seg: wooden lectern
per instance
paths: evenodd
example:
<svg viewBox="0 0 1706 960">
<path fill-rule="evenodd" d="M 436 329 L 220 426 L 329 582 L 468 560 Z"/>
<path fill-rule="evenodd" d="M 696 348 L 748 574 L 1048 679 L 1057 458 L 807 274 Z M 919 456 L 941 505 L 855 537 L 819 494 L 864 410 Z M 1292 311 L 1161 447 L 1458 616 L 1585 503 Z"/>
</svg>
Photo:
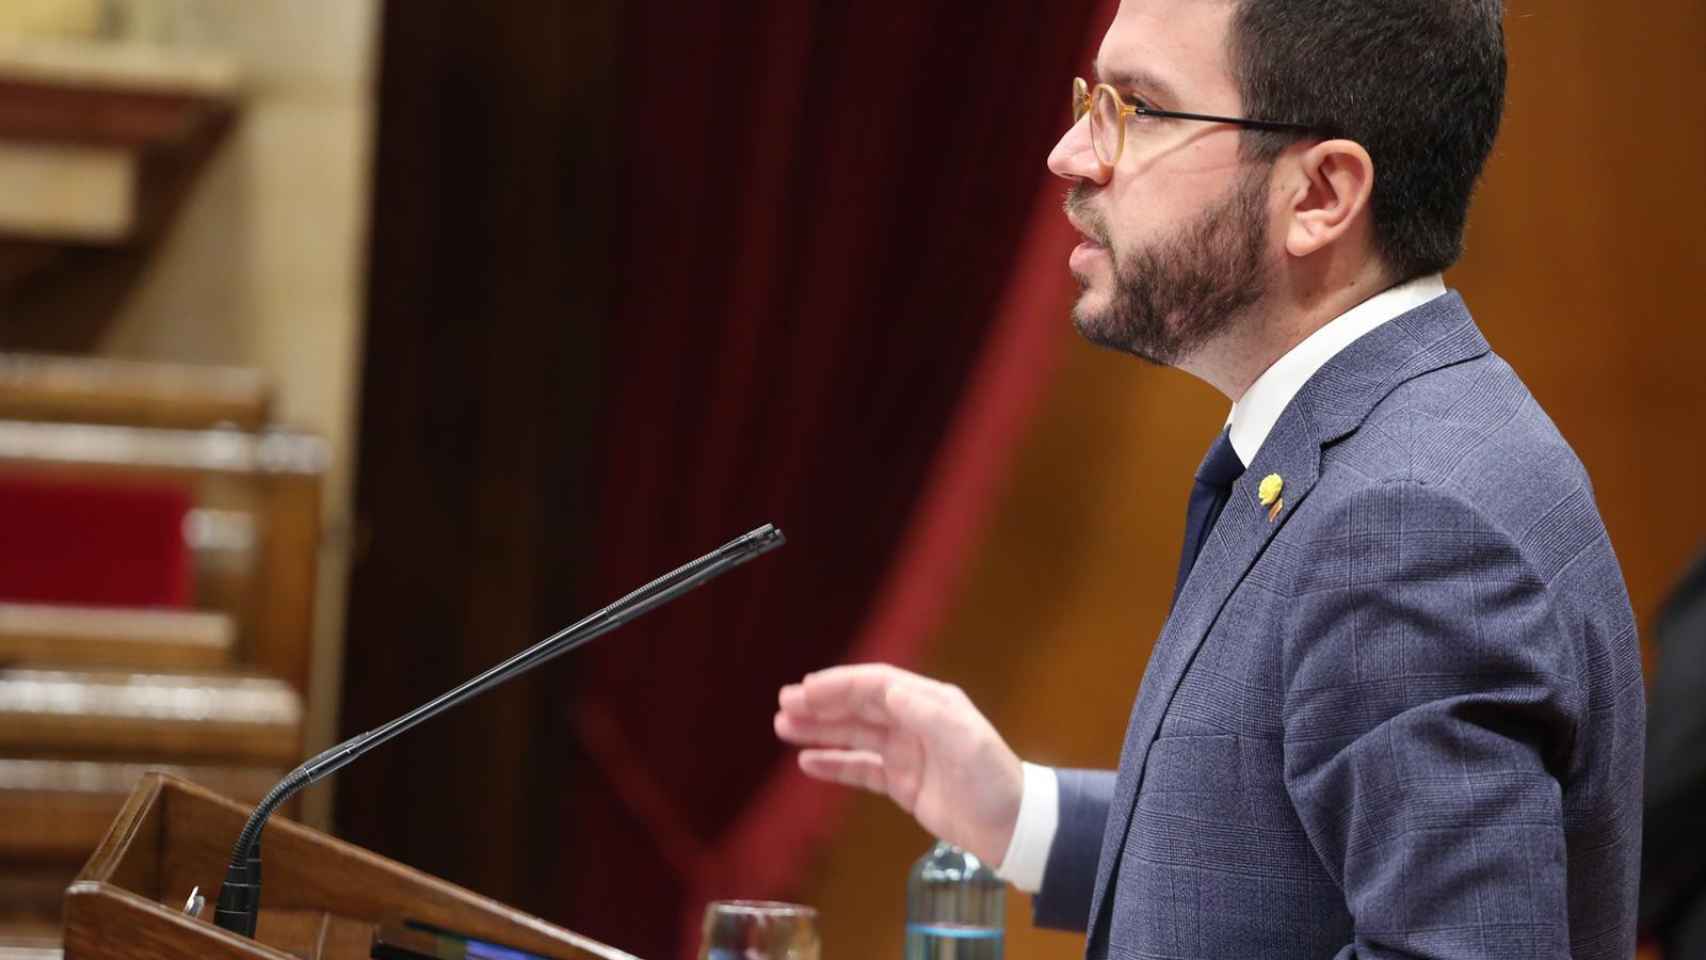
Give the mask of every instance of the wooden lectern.
<svg viewBox="0 0 1706 960">
<path fill-rule="evenodd" d="M 144 775 L 90 860 L 67 891 L 64 903 L 64 951 L 69 960 L 107 960 L 111 958 L 217 958 L 221 960 L 358 960 L 369 957 L 373 932 L 383 923 L 411 919 L 559 960 L 632 960 L 636 958 L 301 825 L 275 817 L 263 832 L 263 903 L 255 939 L 244 938 L 182 912 L 185 900 L 196 886 L 208 897 L 208 918 L 234 842 L 251 810 L 181 779 L 157 772 Z"/>
</svg>

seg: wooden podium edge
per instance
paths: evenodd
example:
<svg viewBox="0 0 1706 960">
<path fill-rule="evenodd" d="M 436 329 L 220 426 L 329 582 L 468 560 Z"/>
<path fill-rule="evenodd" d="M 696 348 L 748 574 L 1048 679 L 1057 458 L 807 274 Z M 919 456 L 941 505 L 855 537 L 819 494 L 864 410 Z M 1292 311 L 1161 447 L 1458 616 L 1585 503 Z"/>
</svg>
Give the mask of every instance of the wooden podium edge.
<svg viewBox="0 0 1706 960">
<path fill-rule="evenodd" d="M 102 956 L 122 924 L 121 955 L 142 958 L 157 956 L 180 956 L 183 943 L 195 943 L 198 956 L 222 960 L 301 960 L 293 955 L 186 915 L 133 892 L 102 881 L 75 880 L 66 890 L 64 956 Z M 152 953 L 147 945 L 161 944 L 164 949 Z"/>
<path fill-rule="evenodd" d="M 123 852 L 133 844 L 149 810 L 156 807 L 166 776 L 152 771 L 143 775 L 81 871 L 75 877 L 70 890 L 91 882 L 106 883 L 115 871 Z"/>
<path fill-rule="evenodd" d="M 187 915 L 124 886 L 124 882 L 146 889 L 160 878 L 136 872 L 121 882 L 119 870 L 143 871 L 142 857 L 125 855 L 141 846 L 155 848 L 147 859 L 158 861 L 165 830 L 162 796 L 170 790 L 199 802 L 223 808 L 241 823 L 252 810 L 192 782 L 155 770 L 143 775 L 96 850 L 66 891 L 64 918 L 66 956 L 180 956 L 180 952 L 149 953 L 148 942 L 181 947 L 187 937 L 215 950 L 205 955 L 217 958 L 279 960 L 297 960 L 289 954 Z M 640 958 L 319 831 L 276 816 L 266 826 L 264 846 L 277 847 L 280 836 L 315 844 L 331 855 L 356 861 L 371 869 L 391 874 L 401 884 L 502 920 L 542 940 L 602 960 L 636 960 Z M 128 925 L 125 939 L 133 950 L 115 954 L 103 953 L 120 925 Z M 218 889 L 204 890 L 210 912 Z"/>
</svg>

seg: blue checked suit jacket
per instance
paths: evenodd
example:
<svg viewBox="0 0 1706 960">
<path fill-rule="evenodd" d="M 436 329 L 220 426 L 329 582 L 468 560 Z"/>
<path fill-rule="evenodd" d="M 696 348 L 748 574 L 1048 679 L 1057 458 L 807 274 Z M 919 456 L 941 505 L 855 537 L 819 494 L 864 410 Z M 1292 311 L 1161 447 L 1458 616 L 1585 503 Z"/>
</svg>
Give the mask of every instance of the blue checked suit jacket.
<svg viewBox="0 0 1706 960">
<path fill-rule="evenodd" d="M 1038 923 L 1087 931 L 1090 958 L 1627 958 L 1633 955 L 1640 832 L 1644 705 L 1636 632 L 1624 584 L 1583 467 L 1511 368 L 1494 354 L 1454 292 L 1375 329 L 1330 361 L 1300 390 L 1233 491 L 1160 636 L 1138 689 L 1118 772 L 1060 771 L 1060 824 L 1035 906 Z M 1284 507 L 1272 523 L 1255 490 L 1270 473 L 1283 477 Z"/>
</svg>

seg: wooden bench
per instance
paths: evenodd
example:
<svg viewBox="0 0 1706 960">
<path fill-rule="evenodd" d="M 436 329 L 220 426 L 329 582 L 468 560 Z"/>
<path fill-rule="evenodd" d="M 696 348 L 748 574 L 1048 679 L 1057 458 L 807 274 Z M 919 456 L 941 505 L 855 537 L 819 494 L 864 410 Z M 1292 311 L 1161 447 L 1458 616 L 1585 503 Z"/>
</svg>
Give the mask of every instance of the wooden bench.
<svg viewBox="0 0 1706 960">
<path fill-rule="evenodd" d="M 32 483 L 185 489 L 191 506 L 182 525 L 193 577 L 192 608 L 140 608 L 0 600 L 0 905 L 0 960 L 53 948 L 62 893 L 147 769 L 162 769 L 248 803 L 256 800 L 302 758 L 304 716 L 317 692 L 311 689 L 315 586 L 321 540 L 320 495 L 328 459 L 327 445 L 315 435 L 269 426 L 272 388 L 254 371 L 76 358 L 0 355 L 0 474 Z"/>
<path fill-rule="evenodd" d="M 235 623 L 231 614 L 205 611 L 72 606 L 52 604 L 0 602 L 0 666 L 36 665 L 129 667 L 144 670 L 216 670 L 234 663 Z"/>
</svg>

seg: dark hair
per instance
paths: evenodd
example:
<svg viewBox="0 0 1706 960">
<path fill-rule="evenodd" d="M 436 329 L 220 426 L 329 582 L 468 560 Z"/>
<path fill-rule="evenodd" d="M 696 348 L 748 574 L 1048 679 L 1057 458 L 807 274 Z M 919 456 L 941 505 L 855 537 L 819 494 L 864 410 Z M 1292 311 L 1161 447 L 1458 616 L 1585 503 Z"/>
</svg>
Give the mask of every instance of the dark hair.
<svg viewBox="0 0 1706 960">
<path fill-rule="evenodd" d="M 1246 116 L 1303 123 L 1361 144 L 1374 159 L 1375 181 L 1371 199 L 1376 247 L 1398 282 L 1445 269 L 1460 257 L 1470 197 L 1496 138 L 1503 110 L 1506 74 L 1501 0 L 1241 0 L 1230 33 L 1230 58 Z M 1270 161 L 1296 136 L 1246 131 L 1245 150 L 1255 158 Z"/>
</svg>

